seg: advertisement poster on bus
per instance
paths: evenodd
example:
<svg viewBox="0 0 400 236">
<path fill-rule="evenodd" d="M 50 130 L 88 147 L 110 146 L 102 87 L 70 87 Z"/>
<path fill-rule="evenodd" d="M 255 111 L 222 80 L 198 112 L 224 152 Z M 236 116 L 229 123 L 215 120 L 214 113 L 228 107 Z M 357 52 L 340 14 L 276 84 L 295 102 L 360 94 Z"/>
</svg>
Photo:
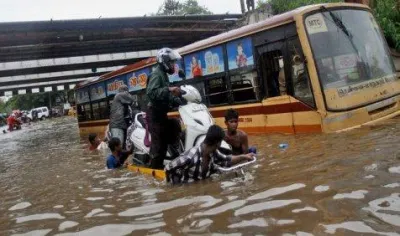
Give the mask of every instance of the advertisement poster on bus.
<svg viewBox="0 0 400 236">
<path fill-rule="evenodd" d="M 254 65 L 254 59 L 253 54 L 252 43 L 251 38 L 245 38 L 230 42 L 227 44 L 227 48 L 228 60 L 229 70 L 235 70 L 233 69 L 243 68 Z"/>
<path fill-rule="evenodd" d="M 150 73 L 150 68 L 146 68 L 133 72 L 127 74 L 128 85 L 129 91 L 137 91 L 146 88 L 148 77 L 149 79 Z"/>
<path fill-rule="evenodd" d="M 78 89 L 76 100 L 77 98 L 77 103 L 80 104 L 85 103 L 90 101 L 89 95 L 89 91 L 88 88 L 84 88 L 79 90 Z"/>
<path fill-rule="evenodd" d="M 184 61 L 180 60 L 175 64 L 175 70 L 174 74 L 170 75 L 169 76 L 169 81 L 170 83 L 177 82 L 181 81 L 182 80 L 179 76 L 178 74 L 179 70 L 183 69 L 183 62 Z"/>
<path fill-rule="evenodd" d="M 119 86 L 120 88 L 123 84 L 127 85 L 126 80 L 126 75 L 121 75 L 107 82 L 107 95 L 109 96 L 114 95 L 118 92 Z"/>
<path fill-rule="evenodd" d="M 222 46 L 219 46 L 211 48 L 198 52 L 191 54 L 184 57 L 185 65 L 185 71 L 187 79 L 214 74 L 216 73 L 223 72 L 225 67 L 224 62 L 224 56 Z"/>
<path fill-rule="evenodd" d="M 105 84 L 104 83 L 100 83 L 98 84 L 97 84 L 90 86 L 90 95 L 91 101 L 96 101 L 102 99 L 106 97 L 105 86 Z"/>
</svg>

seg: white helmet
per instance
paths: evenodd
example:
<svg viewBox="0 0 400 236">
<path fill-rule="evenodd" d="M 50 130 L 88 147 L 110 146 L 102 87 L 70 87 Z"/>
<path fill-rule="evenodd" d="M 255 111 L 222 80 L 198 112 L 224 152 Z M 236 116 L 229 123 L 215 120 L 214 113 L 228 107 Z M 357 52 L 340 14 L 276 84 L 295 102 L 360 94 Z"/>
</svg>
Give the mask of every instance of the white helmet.
<svg viewBox="0 0 400 236">
<path fill-rule="evenodd" d="M 157 61 L 168 74 L 173 74 L 175 71 L 175 63 L 182 58 L 180 54 L 176 51 L 169 48 L 163 48 L 157 52 Z"/>
</svg>

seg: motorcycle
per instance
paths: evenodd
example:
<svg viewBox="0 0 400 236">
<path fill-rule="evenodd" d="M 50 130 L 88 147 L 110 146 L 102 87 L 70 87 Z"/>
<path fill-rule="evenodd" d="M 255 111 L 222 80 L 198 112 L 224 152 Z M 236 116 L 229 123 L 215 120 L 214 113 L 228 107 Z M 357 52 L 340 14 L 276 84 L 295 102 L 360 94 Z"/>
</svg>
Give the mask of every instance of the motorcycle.
<svg viewBox="0 0 400 236">
<path fill-rule="evenodd" d="M 201 96 L 198 90 L 193 86 L 184 84 L 185 85 L 180 86 L 181 96 L 186 102 L 186 104 L 179 106 L 178 110 L 182 124 L 185 128 L 183 137 L 179 141 L 179 145 L 169 145 L 164 165 L 165 165 L 185 151 L 189 150 L 193 147 L 201 144 L 204 140 L 209 127 L 215 124 L 214 120 L 206 106 L 202 102 Z M 144 166 L 148 165 L 150 158 L 149 154 L 151 142 L 151 138 L 146 121 L 146 115 L 144 112 L 140 112 L 136 114 L 135 113 L 133 122 L 131 126 L 128 130 L 127 143 L 133 145 L 133 162 L 135 165 Z M 231 146 L 223 140 L 220 150 L 225 153 L 230 153 Z M 179 76 L 185 81 L 185 73 L 180 69 Z"/>
</svg>

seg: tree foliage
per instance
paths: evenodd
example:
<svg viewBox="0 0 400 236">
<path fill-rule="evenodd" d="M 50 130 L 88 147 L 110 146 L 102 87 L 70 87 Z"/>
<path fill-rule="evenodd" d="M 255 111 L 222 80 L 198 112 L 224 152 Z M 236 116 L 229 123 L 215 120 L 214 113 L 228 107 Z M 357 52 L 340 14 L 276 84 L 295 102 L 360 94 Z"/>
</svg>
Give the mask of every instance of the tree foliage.
<svg viewBox="0 0 400 236">
<path fill-rule="evenodd" d="M 313 4 L 326 3 L 343 2 L 343 0 L 259 0 L 257 4 L 258 9 L 259 8 L 265 8 L 268 4 L 272 7 L 273 14 L 279 14 L 295 9 L 299 7 Z"/>
<path fill-rule="evenodd" d="M 383 1 L 374 1 L 374 5 L 373 7 L 375 14 L 377 20 L 383 31 L 387 41 L 390 47 L 394 48 L 398 51 L 400 51 L 400 2 L 397 0 L 387 0 Z"/>
<path fill-rule="evenodd" d="M 183 2 L 176 0 L 165 0 L 163 4 L 160 6 L 158 11 L 156 15 L 170 16 L 171 15 L 199 15 L 212 14 L 212 12 L 208 10 L 205 6 L 201 6 L 197 1 L 198 0 L 187 0 Z"/>
</svg>

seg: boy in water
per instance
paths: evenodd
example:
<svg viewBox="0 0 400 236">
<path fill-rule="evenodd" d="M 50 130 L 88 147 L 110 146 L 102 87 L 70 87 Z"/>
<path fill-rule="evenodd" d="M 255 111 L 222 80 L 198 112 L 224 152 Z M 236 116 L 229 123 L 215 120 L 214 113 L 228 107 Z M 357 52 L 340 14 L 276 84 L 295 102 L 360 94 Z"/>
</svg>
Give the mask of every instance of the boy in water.
<svg viewBox="0 0 400 236">
<path fill-rule="evenodd" d="M 98 134 L 93 133 L 89 134 L 89 139 L 88 137 L 90 145 L 89 150 L 91 151 L 96 150 L 99 145 L 101 142 L 97 135 Z"/>
<path fill-rule="evenodd" d="M 109 140 L 108 145 L 112 153 L 107 159 L 106 164 L 108 169 L 115 169 L 120 167 L 123 166 L 129 155 L 132 154 L 132 151 L 123 151 L 121 142 L 118 138 L 114 137 Z"/>
<path fill-rule="evenodd" d="M 210 177 L 210 176 L 218 171 L 218 166 L 227 167 L 234 165 L 243 161 L 252 161 L 254 154 L 239 155 L 235 156 L 222 154 L 218 150 L 225 135 L 224 130 L 220 127 L 216 125 L 212 125 L 208 130 L 206 137 L 203 143 L 190 149 L 169 163 L 165 168 L 167 182 L 171 182 L 174 184 L 202 180 Z"/>
<path fill-rule="evenodd" d="M 256 148 L 252 147 L 249 150 L 248 141 L 248 137 L 246 133 L 238 129 L 239 116 L 238 112 L 232 109 L 230 109 L 226 111 L 225 118 L 225 123 L 227 127 L 227 129 L 225 132 L 225 136 L 224 140 L 229 144 L 232 146 L 232 154 L 235 155 L 246 154 L 250 152 L 255 153 L 256 153 Z"/>
</svg>

